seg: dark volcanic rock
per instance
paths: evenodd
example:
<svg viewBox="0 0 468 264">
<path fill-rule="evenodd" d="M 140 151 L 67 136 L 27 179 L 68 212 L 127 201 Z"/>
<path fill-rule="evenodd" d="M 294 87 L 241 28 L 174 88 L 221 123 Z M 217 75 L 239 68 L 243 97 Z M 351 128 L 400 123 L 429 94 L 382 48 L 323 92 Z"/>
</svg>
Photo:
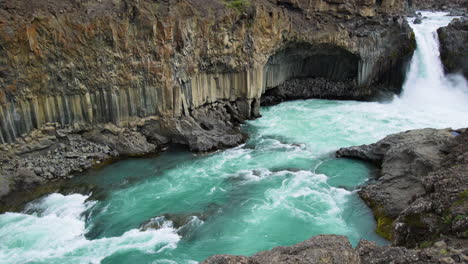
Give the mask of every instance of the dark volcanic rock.
<svg viewBox="0 0 468 264">
<path fill-rule="evenodd" d="M 284 101 L 291 100 L 314 98 L 339 99 L 357 99 L 355 100 L 370 98 L 376 95 L 374 89 L 362 89 L 364 88 L 357 89 L 352 83 L 352 81 L 345 82 L 331 81 L 324 78 L 308 78 L 304 79 L 295 79 L 287 81 L 273 89 L 267 90 L 261 99 L 261 104 L 264 106 L 274 105 Z M 378 92 L 384 93 L 384 89 L 383 89 Z"/>
<path fill-rule="evenodd" d="M 240 263 L 257 264 L 281 264 L 332 263 L 359 263 L 359 256 L 346 237 L 335 235 L 320 235 L 295 245 L 286 247 L 277 247 L 269 251 L 260 252 L 251 257 L 245 257 L 225 255 L 213 256 L 202 262 L 202 264 Z"/>
<path fill-rule="evenodd" d="M 200 263 L 205 264 L 232 264 L 236 263 L 253 264 L 338 264 L 386 264 L 390 263 L 407 264 L 425 264 L 458 263 L 466 263 L 468 257 L 461 251 L 448 246 L 443 242 L 438 242 L 432 247 L 422 250 L 415 250 L 402 247 L 383 246 L 379 246 L 372 242 L 364 240 L 361 240 L 356 249 L 353 249 L 347 238 L 343 236 L 331 235 L 319 235 L 305 241 L 289 247 L 278 247 L 268 251 L 260 252 L 250 257 L 226 255 L 217 255 L 211 257 Z"/>
<path fill-rule="evenodd" d="M 376 182 L 363 187 L 359 194 L 373 209 L 378 221 L 378 233 L 392 240 L 397 245 L 412 247 L 425 245 L 443 236 L 454 239 L 453 241 L 467 238 L 468 192 L 468 130 L 453 131 L 449 129 L 420 129 L 391 135 L 374 144 L 340 149 L 337 153 L 337 157 L 351 157 L 370 161 L 379 164 L 381 168 L 380 174 Z"/>
<path fill-rule="evenodd" d="M 441 59 L 444 65 L 445 71 L 448 73 L 454 73 L 461 72 L 468 79 L 468 20 L 464 18 L 461 19 L 455 19 L 446 27 L 442 27 L 437 30 L 440 42 L 440 53 Z"/>
<path fill-rule="evenodd" d="M 411 8 L 415 10 L 424 10 L 441 11 L 464 10 L 468 7 L 468 2 L 465 0 L 409 0 L 408 2 Z"/>
<path fill-rule="evenodd" d="M 108 124 L 101 130 L 95 130 L 83 134 L 83 138 L 91 141 L 96 143 L 108 146 L 115 151 L 120 155 L 125 156 L 138 156 L 147 154 L 155 152 L 156 146 L 148 142 L 145 136 L 135 131 L 130 131 L 127 129 L 119 128 L 112 124 Z"/>
</svg>

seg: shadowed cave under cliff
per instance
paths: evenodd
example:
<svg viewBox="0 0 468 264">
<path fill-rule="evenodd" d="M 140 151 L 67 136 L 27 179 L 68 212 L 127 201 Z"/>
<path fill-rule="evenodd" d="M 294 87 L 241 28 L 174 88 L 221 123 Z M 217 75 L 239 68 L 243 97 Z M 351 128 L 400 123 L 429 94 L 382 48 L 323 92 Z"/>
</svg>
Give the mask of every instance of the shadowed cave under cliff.
<svg viewBox="0 0 468 264">
<path fill-rule="evenodd" d="M 315 46 L 305 43 L 290 43 L 271 56 L 265 66 L 265 79 L 264 81 L 265 93 L 262 98 L 262 104 L 267 105 L 274 104 L 284 100 L 293 99 L 318 97 L 319 98 L 334 98 L 341 99 L 353 97 L 350 93 L 358 84 L 359 65 L 360 57 L 340 47 L 325 44 Z"/>
</svg>

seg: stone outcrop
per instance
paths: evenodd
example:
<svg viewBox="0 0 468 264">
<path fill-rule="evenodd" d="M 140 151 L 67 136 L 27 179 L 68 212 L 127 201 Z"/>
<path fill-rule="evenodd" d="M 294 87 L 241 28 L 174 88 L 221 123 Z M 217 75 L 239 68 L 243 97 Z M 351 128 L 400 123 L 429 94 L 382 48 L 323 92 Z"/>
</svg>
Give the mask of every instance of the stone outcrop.
<svg viewBox="0 0 468 264">
<path fill-rule="evenodd" d="M 440 45 L 440 54 L 441 58 L 444 68 L 447 73 L 462 73 L 467 79 L 468 77 L 468 21 L 465 17 L 461 19 L 454 19 L 448 26 L 440 28 L 437 31 L 439 37 Z"/>
<path fill-rule="evenodd" d="M 455 131 L 450 129 L 422 129 L 391 135 L 374 144 L 340 149 L 337 153 L 337 157 L 349 157 L 361 159 L 373 162 L 381 167 L 380 174 L 376 181 L 363 187 L 358 193 L 374 211 L 378 224 L 378 233 L 392 240 L 393 244 L 409 247 L 424 247 L 443 237 L 450 243 L 458 245 L 464 248 L 468 248 L 467 238 L 468 222 L 468 130 L 464 129 Z"/>
<path fill-rule="evenodd" d="M 217 255 L 211 257 L 200 263 L 205 264 L 307 264 L 311 263 L 322 264 L 385 264 L 389 263 L 410 264 L 463 263 L 467 261 L 468 257 L 461 251 L 448 246 L 442 241 L 436 243 L 433 247 L 422 250 L 414 250 L 401 247 L 379 246 L 363 239 L 354 250 L 346 237 L 334 235 L 320 235 L 292 246 L 282 247 L 277 247 L 269 251 L 260 252 L 250 257 L 226 255 Z"/>
<path fill-rule="evenodd" d="M 116 157 L 142 155 L 159 151 L 171 143 L 184 144 L 194 151 L 207 151 L 240 144 L 247 138 L 238 127 L 244 120 L 258 117 L 261 98 L 267 91 L 295 83 L 295 79 L 308 79 L 312 84 L 325 83 L 317 88 L 309 87 L 310 83 L 299 83 L 296 87 L 314 92 L 304 92 L 303 97 L 369 99 L 383 91 L 398 92 L 404 75 L 402 66 L 414 51 L 415 41 L 410 28 L 401 16 L 407 7 L 406 1 L 388 0 L 379 1 L 277 0 L 240 1 L 216 0 L 81 0 L 40 0 L 32 2 L 24 0 L 0 1 L 0 130 L 1 180 L 6 182 L 1 188 L 0 197 L 14 190 L 68 177 L 97 163 Z"/>
</svg>

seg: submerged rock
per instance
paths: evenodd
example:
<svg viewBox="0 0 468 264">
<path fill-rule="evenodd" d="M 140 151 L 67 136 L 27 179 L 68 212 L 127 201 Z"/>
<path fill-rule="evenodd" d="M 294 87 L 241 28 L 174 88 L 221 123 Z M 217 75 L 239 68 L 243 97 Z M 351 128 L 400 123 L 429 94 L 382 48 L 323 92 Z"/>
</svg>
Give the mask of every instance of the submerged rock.
<svg viewBox="0 0 468 264">
<path fill-rule="evenodd" d="M 186 239 L 190 238 L 190 235 L 194 233 L 198 227 L 202 225 L 206 217 L 204 215 L 195 213 L 196 214 L 165 214 L 160 216 L 154 217 L 149 220 L 141 225 L 140 230 L 144 231 L 152 229 L 156 230 L 163 228 L 172 228 L 176 229 L 177 234 L 181 236 Z"/>
</svg>

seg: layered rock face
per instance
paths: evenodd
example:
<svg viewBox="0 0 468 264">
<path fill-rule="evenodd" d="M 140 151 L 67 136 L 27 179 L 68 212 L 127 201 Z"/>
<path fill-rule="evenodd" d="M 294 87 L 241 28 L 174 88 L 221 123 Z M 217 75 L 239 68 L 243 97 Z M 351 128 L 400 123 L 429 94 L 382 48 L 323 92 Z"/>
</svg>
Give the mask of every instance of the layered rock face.
<svg viewBox="0 0 468 264">
<path fill-rule="evenodd" d="M 193 151 L 206 151 L 240 144 L 247 138 L 237 126 L 245 120 L 258 117 L 262 94 L 300 78 L 310 81 L 296 86 L 307 91 L 302 97 L 344 98 L 367 99 L 383 91 L 398 92 L 404 72 L 404 63 L 412 54 L 415 44 L 411 30 L 400 14 L 406 10 L 406 1 L 386 0 L 382 1 L 268 0 L 234 2 L 221 0 L 137 0 L 66 0 L 42 1 L 10 0 L 0 2 L 0 144 L 2 187 L 0 197 L 11 191 L 66 177 L 113 157 L 143 155 L 157 151 L 172 143 L 185 144 Z"/>
<path fill-rule="evenodd" d="M 468 21 L 465 17 L 461 19 L 455 19 L 446 27 L 439 28 L 437 31 L 438 33 L 440 44 L 440 51 L 441 59 L 444 65 L 445 71 L 448 73 L 462 73 L 468 79 Z"/>
<path fill-rule="evenodd" d="M 221 101 L 239 102 L 250 119 L 258 110 L 258 101 L 264 91 L 277 86 L 290 79 L 300 77 L 326 77 L 335 80 L 347 80 L 353 84 L 353 89 L 364 89 L 369 95 L 375 84 L 385 83 L 397 74 L 401 80 L 401 61 L 410 55 L 414 46 L 410 30 L 403 19 L 378 13 L 391 14 L 403 10 L 406 1 L 275 1 L 245 1 L 245 6 L 231 7 L 228 1 L 214 0 L 202 1 L 102 0 L 70 1 L 41 1 L 9 0 L 0 3 L 0 143 L 13 142 L 25 134 L 48 123 L 76 126 L 90 125 L 111 122 L 121 126 L 144 117 L 155 116 L 166 118 L 177 118 L 190 115 L 193 110 L 208 104 Z"/>
<path fill-rule="evenodd" d="M 409 247 L 424 247 L 443 237 L 450 243 L 463 248 L 468 248 L 468 195 L 468 129 L 455 131 L 448 129 L 439 130 L 431 129 L 422 129 L 391 135 L 374 144 L 341 149 L 336 153 L 340 157 L 351 157 L 371 161 L 381 166 L 381 172 L 376 182 L 365 186 L 360 190 L 359 194 L 372 208 L 378 221 L 378 233 L 392 240 L 394 244 Z"/>
</svg>

